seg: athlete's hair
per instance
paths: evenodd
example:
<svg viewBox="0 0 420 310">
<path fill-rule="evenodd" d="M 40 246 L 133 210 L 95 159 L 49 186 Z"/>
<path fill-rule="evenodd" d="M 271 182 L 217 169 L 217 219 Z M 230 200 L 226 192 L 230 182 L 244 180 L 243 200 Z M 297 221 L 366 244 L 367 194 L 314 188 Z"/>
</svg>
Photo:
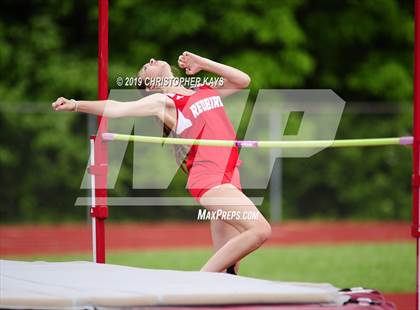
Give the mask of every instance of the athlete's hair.
<svg viewBox="0 0 420 310">
<path fill-rule="evenodd" d="M 173 150 L 174 150 L 176 162 L 183 172 L 188 173 L 188 169 L 186 164 L 186 160 L 190 147 L 186 145 L 173 145 Z M 156 117 L 157 122 L 162 126 L 163 130 L 163 137 L 167 137 L 171 136 L 176 138 L 179 137 L 176 133 L 169 128 L 166 124 Z M 174 76 L 179 77 L 181 74 L 180 70 L 175 66 L 171 66 L 171 70 Z M 136 83 L 136 87 L 140 90 L 145 90 L 146 86 L 144 82 L 140 83 Z M 140 70 L 136 77 L 140 78 Z"/>
<path fill-rule="evenodd" d="M 175 145 L 174 143 L 173 148 L 176 161 L 176 162 L 183 172 L 188 173 L 188 169 L 186 164 L 186 160 L 190 149 L 190 147 L 186 145 Z M 169 127 L 158 119 L 158 121 L 162 123 L 163 127 L 163 137 L 167 137 L 171 136 L 176 138 L 179 137 L 176 133 L 172 131 Z"/>
</svg>

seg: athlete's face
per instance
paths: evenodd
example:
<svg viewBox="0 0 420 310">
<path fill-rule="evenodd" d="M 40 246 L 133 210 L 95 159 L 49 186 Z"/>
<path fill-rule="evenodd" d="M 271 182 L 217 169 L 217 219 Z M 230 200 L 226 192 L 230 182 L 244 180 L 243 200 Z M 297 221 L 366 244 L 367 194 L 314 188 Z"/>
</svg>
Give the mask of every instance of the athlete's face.
<svg viewBox="0 0 420 310">
<path fill-rule="evenodd" d="M 147 64 L 143 65 L 138 74 L 138 78 L 139 77 L 143 79 L 143 81 L 147 78 L 151 79 L 159 77 L 171 77 L 173 76 L 170 65 L 166 62 L 161 60 L 156 60 L 152 58 L 151 58 Z"/>
</svg>

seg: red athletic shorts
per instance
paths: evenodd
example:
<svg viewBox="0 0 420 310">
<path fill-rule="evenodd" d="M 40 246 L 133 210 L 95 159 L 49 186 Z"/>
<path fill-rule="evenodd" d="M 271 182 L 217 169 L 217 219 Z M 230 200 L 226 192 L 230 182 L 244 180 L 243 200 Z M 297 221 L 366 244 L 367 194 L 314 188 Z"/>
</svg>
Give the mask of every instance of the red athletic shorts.
<svg viewBox="0 0 420 310">
<path fill-rule="evenodd" d="M 214 163 L 210 161 L 204 161 L 202 162 L 195 162 L 189 170 L 189 174 L 187 184 L 187 188 L 193 197 L 199 202 L 201 197 L 210 189 L 216 186 L 229 183 L 233 185 L 241 191 L 240 175 L 237 165 L 232 169 L 221 169 Z"/>
</svg>

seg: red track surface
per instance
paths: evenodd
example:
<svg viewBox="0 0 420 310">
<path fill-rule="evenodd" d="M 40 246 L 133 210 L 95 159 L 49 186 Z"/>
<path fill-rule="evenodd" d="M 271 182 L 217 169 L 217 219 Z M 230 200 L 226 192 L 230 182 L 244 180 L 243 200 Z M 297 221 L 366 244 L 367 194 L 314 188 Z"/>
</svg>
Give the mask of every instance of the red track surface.
<svg viewBox="0 0 420 310">
<path fill-rule="evenodd" d="M 278 245 L 331 244 L 353 242 L 363 243 L 375 242 L 411 241 L 410 223 L 392 222 L 382 223 L 322 222 L 291 222 L 280 225 L 274 225 L 272 236 L 266 245 Z M 151 224 L 115 224 L 109 223 L 106 228 L 106 244 L 108 250 L 151 249 L 157 249 L 187 247 L 206 247 L 211 245 L 211 241 L 208 223 L 199 224 L 181 223 Z M 91 246 L 91 231 L 89 225 L 51 225 L 47 226 L 0 226 L 0 255 L 12 255 L 68 253 L 90 252 Z"/>
<path fill-rule="evenodd" d="M 266 245 L 299 245 L 332 244 L 354 242 L 360 243 L 373 242 L 412 241 L 409 223 L 393 222 L 354 223 L 350 222 L 290 222 L 280 225 L 274 225 L 272 236 Z M 76 225 L 21 226 L 0 226 L 0 255 L 61 254 L 87 252 L 91 252 L 91 231 L 89 225 Z M 211 245 L 211 241 L 208 223 L 196 224 L 185 223 L 145 224 L 115 224 L 109 223 L 106 228 L 106 244 L 108 250 L 153 249 L 188 247 L 207 247 Z M 386 294 L 386 300 L 395 302 L 399 309 L 414 309 L 415 299 L 415 294 Z"/>
</svg>

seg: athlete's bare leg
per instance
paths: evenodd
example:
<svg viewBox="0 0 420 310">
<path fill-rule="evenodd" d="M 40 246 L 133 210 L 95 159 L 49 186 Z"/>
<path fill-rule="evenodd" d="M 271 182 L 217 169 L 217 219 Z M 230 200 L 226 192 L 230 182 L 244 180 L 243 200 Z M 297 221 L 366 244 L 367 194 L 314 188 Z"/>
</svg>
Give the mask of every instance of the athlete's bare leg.
<svg viewBox="0 0 420 310">
<path fill-rule="evenodd" d="M 214 253 L 216 252 L 226 243 L 231 239 L 239 235 L 241 233 L 234 226 L 220 219 L 211 220 L 211 233 L 213 244 Z M 235 262 L 235 273 L 238 273 L 239 267 L 239 262 Z"/>
<path fill-rule="evenodd" d="M 262 245 L 271 233 L 271 229 L 270 225 L 264 218 L 249 198 L 245 196 L 242 192 L 230 184 L 223 184 L 223 185 L 210 189 L 201 197 L 200 202 L 207 210 L 217 212 L 217 210 L 230 211 L 238 211 L 240 215 L 243 212 L 258 212 L 258 219 L 241 219 L 243 218 L 224 219 L 225 222 L 236 228 L 240 233 L 225 243 L 208 261 L 202 268 L 201 271 L 221 272 L 242 258 Z"/>
</svg>

